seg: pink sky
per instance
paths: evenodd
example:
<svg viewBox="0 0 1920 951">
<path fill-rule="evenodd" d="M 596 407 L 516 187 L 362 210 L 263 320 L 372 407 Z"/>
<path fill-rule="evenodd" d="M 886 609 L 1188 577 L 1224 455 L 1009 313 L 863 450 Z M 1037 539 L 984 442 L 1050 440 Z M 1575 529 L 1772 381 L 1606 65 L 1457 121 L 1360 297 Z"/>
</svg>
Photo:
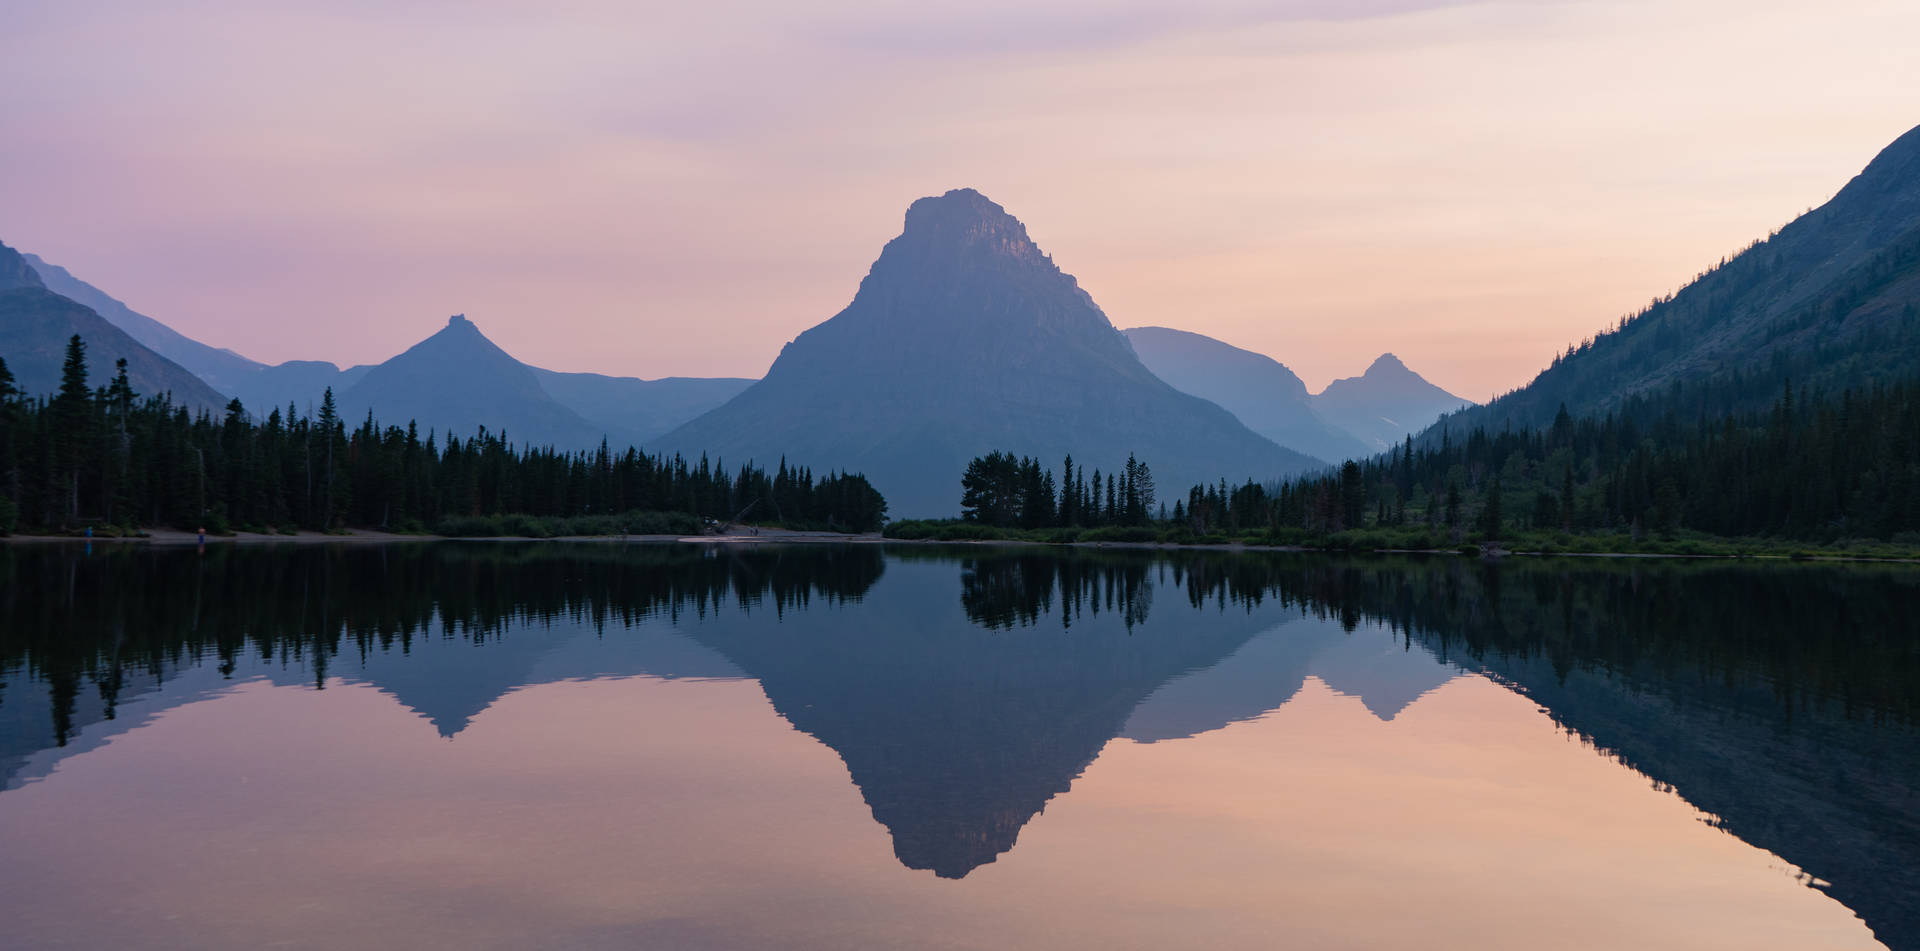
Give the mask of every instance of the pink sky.
<svg viewBox="0 0 1920 951">
<path fill-rule="evenodd" d="M 1317 388 L 1391 350 L 1440 385 L 1476 400 L 1523 383 L 1555 353 L 1826 198 L 1920 116 L 1920 7 L 1909 0 L 1457 3 L 1442 0 L 1121 2 L 985 0 L 932 8 L 859 0 L 796 4 L 465 3 L 260 5 L 214 0 L 169 4 L 34 0 L 9 6 L 0 46 L 0 241 L 41 255 L 191 336 L 264 360 L 381 361 L 465 312 L 510 353 L 545 367 L 636 375 L 760 375 L 787 340 L 842 308 L 913 198 L 972 185 L 1007 207 L 1122 327 L 1153 323 L 1193 330 L 1273 355 Z"/>
</svg>

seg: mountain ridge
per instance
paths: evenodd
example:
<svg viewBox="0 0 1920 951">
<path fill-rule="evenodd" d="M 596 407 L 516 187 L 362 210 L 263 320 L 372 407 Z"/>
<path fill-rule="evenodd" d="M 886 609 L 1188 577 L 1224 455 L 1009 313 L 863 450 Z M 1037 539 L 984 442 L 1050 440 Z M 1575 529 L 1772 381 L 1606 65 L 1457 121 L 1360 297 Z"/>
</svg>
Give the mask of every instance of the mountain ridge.
<svg viewBox="0 0 1920 951">
<path fill-rule="evenodd" d="M 143 397 L 171 394 L 176 403 L 193 411 L 222 412 L 228 400 L 184 368 L 147 347 L 89 307 L 50 290 L 22 254 L 0 242 L 0 352 L 22 393 L 36 397 L 52 395 L 60 385 L 66 349 L 72 336 L 79 335 L 87 347 L 88 384 L 99 388 L 113 378 L 116 360 L 126 359 L 132 388 Z"/>
<path fill-rule="evenodd" d="M 221 393 L 232 396 L 234 383 L 266 367 L 229 349 L 216 348 L 181 334 L 162 322 L 133 310 L 121 301 L 75 276 L 64 267 L 51 264 L 33 254 L 23 252 L 22 256 L 51 290 L 88 307 L 150 349 L 183 367 Z"/>
<path fill-rule="evenodd" d="M 1122 331 L 1147 369 L 1177 389 L 1221 405 L 1253 431 L 1285 447 L 1331 462 L 1371 455 L 1374 449 L 1346 430 L 1327 421 L 1312 405 L 1313 398 L 1302 380 L 1285 365 L 1267 355 L 1234 346 L 1216 338 L 1176 328 L 1145 326 Z"/>
</svg>

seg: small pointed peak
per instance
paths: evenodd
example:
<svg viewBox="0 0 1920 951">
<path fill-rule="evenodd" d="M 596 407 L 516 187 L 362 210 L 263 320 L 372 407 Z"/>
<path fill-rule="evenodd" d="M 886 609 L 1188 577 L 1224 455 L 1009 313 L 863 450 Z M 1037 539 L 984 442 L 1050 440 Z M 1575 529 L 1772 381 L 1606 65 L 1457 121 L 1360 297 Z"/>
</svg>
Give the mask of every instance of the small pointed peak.
<svg viewBox="0 0 1920 951">
<path fill-rule="evenodd" d="M 445 327 L 433 336 L 446 338 L 483 340 L 487 339 L 477 326 L 462 313 L 450 316 Z"/>
</svg>

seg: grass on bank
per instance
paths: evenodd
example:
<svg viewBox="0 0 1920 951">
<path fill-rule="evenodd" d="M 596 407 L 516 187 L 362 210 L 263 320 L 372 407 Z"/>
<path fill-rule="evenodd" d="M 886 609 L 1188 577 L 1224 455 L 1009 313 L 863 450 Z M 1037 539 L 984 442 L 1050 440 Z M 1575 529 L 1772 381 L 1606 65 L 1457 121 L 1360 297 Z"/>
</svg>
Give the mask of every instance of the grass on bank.
<svg viewBox="0 0 1920 951">
<path fill-rule="evenodd" d="M 1920 559 L 1920 534 L 1904 533 L 1890 540 L 1841 539 L 1819 545 L 1801 540 L 1762 538 L 1727 538 L 1682 530 L 1665 535 L 1649 534 L 1636 538 L 1629 532 L 1583 532 L 1539 531 L 1513 532 L 1491 542 L 1480 533 L 1422 526 L 1379 526 L 1321 535 L 1298 529 L 1227 533 L 1195 534 L 1187 526 L 1158 525 L 1125 527 L 1021 529 L 996 527 L 954 519 L 937 520 L 902 520 L 889 523 L 883 533 L 889 539 L 909 540 L 968 541 L 1004 540 L 1039 544 L 1110 543 L 1144 543 L 1170 545 L 1206 545 L 1237 544 L 1337 551 L 1456 551 L 1473 554 L 1494 546 L 1509 552 L 1547 554 L 1637 554 L 1675 556 Z"/>
</svg>

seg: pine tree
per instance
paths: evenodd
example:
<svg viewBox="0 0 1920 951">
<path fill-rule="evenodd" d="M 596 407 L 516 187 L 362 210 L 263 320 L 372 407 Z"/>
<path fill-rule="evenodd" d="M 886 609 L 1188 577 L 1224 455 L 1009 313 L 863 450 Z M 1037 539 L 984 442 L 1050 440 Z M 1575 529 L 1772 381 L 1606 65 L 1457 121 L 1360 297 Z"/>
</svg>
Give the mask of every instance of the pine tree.
<svg viewBox="0 0 1920 951">
<path fill-rule="evenodd" d="M 17 525 L 19 509 L 20 479 L 18 454 L 19 432 L 19 413 L 15 405 L 15 399 L 19 392 L 15 384 L 15 379 L 4 360 L 0 358 L 0 535 L 11 533 Z"/>
<path fill-rule="evenodd" d="M 111 416 L 112 431 L 109 437 L 109 451 L 103 461 L 104 502 L 102 516 L 108 523 L 131 522 L 131 502 L 129 482 L 132 474 L 130 462 L 132 441 L 128 426 L 136 395 L 130 383 L 127 359 L 119 358 L 116 362 L 116 373 L 106 392 L 106 408 Z"/>
<path fill-rule="evenodd" d="M 1570 463 L 1563 471 L 1562 485 L 1560 490 L 1559 515 L 1562 531 L 1571 532 L 1573 525 L 1574 493 L 1572 465 Z"/>
<path fill-rule="evenodd" d="M 1138 463 L 1134 474 L 1133 487 L 1141 512 L 1145 513 L 1152 510 L 1158 501 L 1155 483 L 1148 464 L 1143 461 Z M 1164 520 L 1164 510 L 1161 518 Z"/>
<path fill-rule="evenodd" d="M 81 337 L 76 333 L 69 340 L 62 368 L 60 387 L 50 406 L 54 430 L 53 441 L 56 479 L 62 487 L 61 520 L 68 523 L 79 516 L 80 478 L 93 442 L 94 400 L 88 385 L 88 373 L 85 360 L 86 346 Z"/>
<path fill-rule="evenodd" d="M 1098 525 L 1103 523 L 1100 501 L 1102 493 L 1102 473 L 1096 468 L 1091 479 L 1091 488 L 1088 503 L 1089 514 L 1085 522 L 1090 525 Z"/>
<path fill-rule="evenodd" d="M 339 416 L 331 387 L 324 391 L 321 407 L 315 423 L 321 444 L 316 462 L 320 468 L 321 500 L 319 508 L 319 526 L 326 531 L 342 527 L 350 502 L 349 484 L 341 471 L 345 462 L 345 439 L 344 426 Z"/>
<path fill-rule="evenodd" d="M 1072 526 L 1077 524 L 1078 516 L 1076 502 L 1074 495 L 1075 473 L 1072 457 L 1070 453 L 1065 456 L 1060 484 L 1059 523 L 1064 526 Z"/>
<path fill-rule="evenodd" d="M 1359 528 L 1363 526 L 1366 500 L 1366 483 L 1359 464 L 1350 460 L 1342 465 L 1339 476 L 1341 526 L 1345 528 Z"/>
</svg>

